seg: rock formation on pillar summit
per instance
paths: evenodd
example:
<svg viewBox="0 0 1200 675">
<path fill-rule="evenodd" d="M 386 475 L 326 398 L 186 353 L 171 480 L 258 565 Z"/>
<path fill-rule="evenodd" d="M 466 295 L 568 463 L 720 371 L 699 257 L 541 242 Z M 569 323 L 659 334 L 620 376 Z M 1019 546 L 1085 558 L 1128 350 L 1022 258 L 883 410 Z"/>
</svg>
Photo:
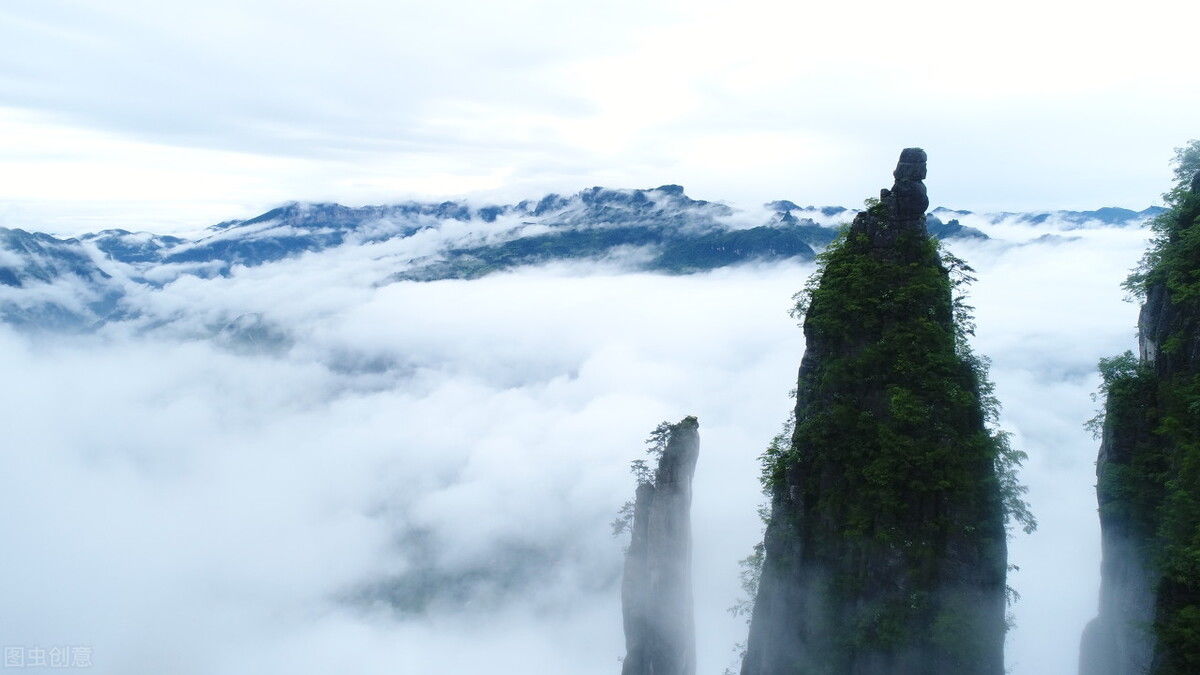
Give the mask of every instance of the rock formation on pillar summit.
<svg viewBox="0 0 1200 675">
<path fill-rule="evenodd" d="M 1081 647 L 1080 669 L 1081 675 L 1113 675 L 1129 673 L 1178 674 L 1200 672 L 1200 170 L 1200 141 L 1179 151 L 1176 187 L 1165 197 L 1170 208 L 1154 225 L 1157 235 L 1140 269 L 1132 274 L 1126 286 L 1144 299 L 1138 323 L 1140 356 L 1129 353 L 1100 361 L 1106 396 L 1097 469 L 1097 493 L 1102 536 L 1102 576 L 1099 615 L 1086 628 Z"/>
<path fill-rule="evenodd" d="M 901 153 L 893 187 L 856 217 L 846 234 L 822 255 L 822 265 L 797 309 L 803 313 L 807 348 L 799 370 L 793 438 L 765 455 L 764 482 L 771 500 L 763 563 L 742 670 L 743 675 L 820 674 L 1002 674 L 1006 603 L 1006 513 L 1032 526 L 1013 469 L 1021 455 L 1008 448 L 1003 434 L 988 430 L 996 408 L 983 368 L 967 347 L 970 324 L 955 296 L 955 273 L 971 271 L 960 260 L 942 254 L 926 230 L 926 153 L 911 147 Z"/>
<path fill-rule="evenodd" d="M 622 591 L 623 618 L 627 652 L 622 669 L 623 675 L 694 675 L 696 667 L 691 566 L 692 562 L 691 521 L 692 481 L 699 450 L 698 422 L 695 417 L 687 417 L 674 425 L 663 423 L 651 435 L 651 454 L 659 455 L 657 469 L 652 472 L 642 463 L 635 462 L 638 485 L 632 513 L 631 541 L 626 554 Z"/>
</svg>

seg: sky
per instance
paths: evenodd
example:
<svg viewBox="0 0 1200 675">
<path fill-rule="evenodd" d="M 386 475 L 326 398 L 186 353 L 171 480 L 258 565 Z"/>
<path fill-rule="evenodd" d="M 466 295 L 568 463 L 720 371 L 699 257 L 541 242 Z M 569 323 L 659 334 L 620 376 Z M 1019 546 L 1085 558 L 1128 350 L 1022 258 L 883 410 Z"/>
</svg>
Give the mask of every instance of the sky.
<svg viewBox="0 0 1200 675">
<path fill-rule="evenodd" d="M 213 0 L 209 2 L 11 0 L 0 12 L 0 225 L 72 235 L 111 226 L 183 234 L 226 219 L 253 216 L 280 202 L 321 200 L 355 204 L 450 198 L 504 201 L 590 187 L 644 187 L 682 183 L 694 197 L 752 206 L 783 197 L 801 203 L 856 205 L 882 181 L 873 167 L 890 165 L 900 147 L 923 146 L 930 154 L 936 204 L 976 210 L 1082 209 L 1110 205 L 1140 209 L 1156 202 L 1167 180 L 1172 149 L 1195 137 L 1200 85 L 1191 39 L 1200 6 L 1176 0 L 1147 0 L 1136 5 L 1068 0 L 967 3 L 946 1 L 809 3 L 628 0 L 593 3 L 541 0 L 429 2 L 362 0 L 327 2 Z"/>
<path fill-rule="evenodd" d="M 741 598 L 738 563 L 761 537 L 758 455 L 786 420 L 805 340 L 787 309 L 814 267 L 793 261 L 678 276 L 631 273 L 616 261 L 526 268 L 473 280 L 374 284 L 425 243 L 408 238 L 372 245 L 347 245 L 204 279 L 185 275 L 159 288 L 128 284 L 130 317 L 87 335 L 22 334 L 0 325 L 1 475 L 15 477 L 1 493 L 0 646 L 90 648 L 96 673 L 151 673 L 528 673 L 532 663 L 545 673 L 614 673 L 623 650 L 619 597 L 622 545 L 608 525 L 635 488 L 628 462 L 645 455 L 643 441 L 659 421 L 698 415 L 702 440 L 692 503 L 699 673 L 736 667 L 735 646 L 746 639 L 746 624 L 726 611 Z M 1118 283 L 1143 250 L 1148 231 L 1131 228 L 1062 229 L 1053 221 L 1034 227 L 967 219 L 994 237 L 949 244 L 979 272 L 969 299 L 977 308 L 976 352 L 991 358 L 1003 427 L 1029 458 L 1020 473 L 1040 529 L 1010 539 L 1011 584 L 1019 593 L 1006 660 L 1013 675 L 1073 672 L 1082 628 L 1097 610 L 1100 559 L 1093 475 L 1098 443 L 1083 426 L 1095 412 L 1096 360 L 1132 347 L 1137 305 L 1123 301 Z M 272 339 L 249 343 L 229 326 L 261 327 Z M 89 291 L 68 276 L 58 282 L 61 295 Z"/>
</svg>

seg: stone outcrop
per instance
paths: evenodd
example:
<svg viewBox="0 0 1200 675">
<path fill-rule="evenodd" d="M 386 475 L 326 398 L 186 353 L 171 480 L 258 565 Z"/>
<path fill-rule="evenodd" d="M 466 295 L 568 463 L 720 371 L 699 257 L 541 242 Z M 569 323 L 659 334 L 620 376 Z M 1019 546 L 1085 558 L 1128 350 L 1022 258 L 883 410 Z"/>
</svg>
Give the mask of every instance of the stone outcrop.
<svg viewBox="0 0 1200 675">
<path fill-rule="evenodd" d="M 854 218 L 847 240 L 828 258 L 805 315 L 806 350 L 799 370 L 794 433 L 790 448 L 775 457 L 768 454 L 766 473 L 772 508 L 765 537 L 765 555 L 741 675 L 821 674 L 830 675 L 1002 674 L 1005 625 L 1006 534 L 994 439 L 986 430 L 978 372 L 957 339 L 948 273 L 926 231 L 926 153 L 913 147 L 902 152 L 891 190 L 882 190 L 880 202 Z"/>
<path fill-rule="evenodd" d="M 896 229 L 909 229 L 923 226 L 924 215 L 929 205 L 926 187 L 923 182 L 927 175 L 927 156 L 924 150 L 917 148 L 910 148 L 902 151 L 897 167 L 893 173 L 895 182 L 891 190 L 881 190 L 881 201 L 887 206 L 889 216 Z"/>
<path fill-rule="evenodd" d="M 692 583 L 691 505 L 693 476 L 699 451 L 698 423 L 696 417 L 688 417 L 670 426 L 653 476 L 639 481 L 634 505 L 630 544 L 626 556 L 622 589 L 623 618 L 627 652 L 622 667 L 622 675 L 694 675 L 696 667 Z"/>
<path fill-rule="evenodd" d="M 1200 641 L 1194 617 L 1200 614 L 1200 583 L 1195 566 L 1194 532 L 1200 527 L 1200 494 L 1196 442 L 1198 428 L 1195 408 L 1200 402 L 1194 389 L 1200 373 L 1200 302 L 1182 290 L 1200 269 L 1194 236 L 1200 225 L 1200 175 L 1194 175 L 1160 232 L 1165 236 L 1152 268 L 1145 270 L 1144 302 L 1138 318 L 1138 357 L 1105 374 L 1107 392 L 1103 433 L 1097 464 L 1097 494 L 1102 537 L 1101 591 L 1098 616 L 1085 629 L 1080 650 L 1080 675 L 1122 675 L 1132 673 L 1185 673 L 1200 669 Z"/>
<path fill-rule="evenodd" d="M 1149 553 L 1149 534 L 1122 513 L 1118 499 L 1105 488 L 1097 490 L 1100 507 L 1102 558 L 1102 579 L 1098 617 L 1088 624 L 1083 635 L 1080 654 L 1080 675 L 1124 675 L 1150 672 L 1155 640 L 1152 628 L 1155 613 L 1153 568 Z M 1134 450 L 1152 438 L 1152 429 L 1136 416 L 1112 414 L 1107 417 L 1097 464 L 1098 485 L 1110 485 L 1120 468 L 1128 466 L 1134 461 Z"/>
</svg>

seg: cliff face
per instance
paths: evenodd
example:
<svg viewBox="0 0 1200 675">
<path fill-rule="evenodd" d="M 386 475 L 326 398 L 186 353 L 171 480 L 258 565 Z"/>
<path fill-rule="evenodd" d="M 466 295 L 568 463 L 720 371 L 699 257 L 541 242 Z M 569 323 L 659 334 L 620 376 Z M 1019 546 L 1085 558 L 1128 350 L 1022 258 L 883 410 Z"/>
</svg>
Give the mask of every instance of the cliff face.
<svg viewBox="0 0 1200 675">
<path fill-rule="evenodd" d="M 764 479 L 772 497 L 763 564 L 742 675 L 820 674 L 1003 673 L 1006 554 L 1004 502 L 997 467 L 998 439 L 987 432 L 979 366 L 966 350 L 964 333 L 955 326 L 952 283 L 924 223 L 926 158 L 921 149 L 903 150 L 892 190 L 883 190 L 881 201 L 856 217 L 845 240 L 831 247 L 805 313 L 806 350 L 799 372 L 792 446 L 767 457 Z"/>
<path fill-rule="evenodd" d="M 692 480 L 699 450 L 698 423 L 695 417 L 688 417 L 666 429 L 667 435 L 653 480 L 639 481 L 634 505 L 631 542 L 627 552 L 622 587 L 623 617 L 627 651 L 622 670 L 623 675 L 695 675 L 695 637 L 691 571 L 691 521 Z"/>
<path fill-rule="evenodd" d="M 1154 586 L 1150 548 L 1154 528 L 1143 508 L 1136 515 L 1134 505 L 1118 495 L 1126 490 L 1116 487 L 1127 468 L 1133 465 L 1139 452 L 1153 442 L 1153 426 L 1138 407 L 1117 405 L 1119 399 L 1149 394 L 1144 386 L 1131 386 L 1128 391 L 1121 388 L 1110 391 L 1107 406 L 1111 412 L 1107 415 L 1097 464 L 1098 490 L 1102 538 L 1102 580 L 1098 616 L 1086 628 L 1082 640 L 1080 666 L 1080 675 L 1123 675 L 1149 672 L 1153 651 Z"/>
<path fill-rule="evenodd" d="M 1103 434 L 1097 465 L 1097 493 L 1102 533 L 1102 577 L 1099 614 L 1084 633 L 1079 671 L 1085 675 L 1200 672 L 1200 515 L 1200 281 L 1200 177 L 1199 173 L 1177 191 L 1176 203 L 1157 225 L 1159 235 L 1145 269 L 1137 273 L 1145 299 L 1139 317 L 1139 358 L 1129 354 L 1100 362 L 1106 395 Z"/>
</svg>

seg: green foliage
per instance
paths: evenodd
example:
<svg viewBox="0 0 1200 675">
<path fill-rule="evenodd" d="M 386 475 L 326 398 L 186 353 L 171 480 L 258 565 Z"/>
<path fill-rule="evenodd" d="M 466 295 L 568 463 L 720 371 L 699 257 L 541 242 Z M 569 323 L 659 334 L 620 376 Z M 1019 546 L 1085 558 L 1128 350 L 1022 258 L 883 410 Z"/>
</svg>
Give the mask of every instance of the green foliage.
<svg viewBox="0 0 1200 675">
<path fill-rule="evenodd" d="M 1037 528 L 1037 521 L 1031 510 L 1030 505 L 1024 498 L 1028 491 L 1027 486 L 1021 484 L 1017 473 L 1019 468 L 1028 457 L 1027 453 L 1013 448 L 1009 441 L 1010 433 L 994 429 L 989 431 L 996 452 L 995 461 L 996 471 L 999 482 L 1003 509 L 1007 523 L 1019 525 L 1025 534 L 1032 534 Z"/>
<path fill-rule="evenodd" d="M 904 244 L 919 250 L 924 262 L 894 264 L 879 260 L 865 251 L 865 241 L 851 241 L 848 227 L 817 258 L 817 270 L 795 296 L 791 316 L 806 321 L 811 331 L 838 340 L 845 335 L 880 334 L 878 343 L 827 372 L 821 388 L 834 387 L 839 378 L 851 391 L 890 372 L 895 381 L 886 386 L 888 408 L 881 421 L 872 413 L 838 405 L 818 419 L 811 416 L 804 429 L 838 428 L 842 437 L 861 427 L 864 432 L 880 434 L 861 447 L 872 447 L 888 435 L 899 444 L 893 453 L 875 453 L 869 470 L 879 482 L 890 482 L 890 463 L 904 464 L 910 432 L 926 426 L 926 436 L 944 439 L 953 436 L 945 426 L 959 421 L 975 407 L 983 412 L 984 435 L 967 443 L 981 454 L 991 457 L 1000 488 L 1006 520 L 1031 533 L 1037 524 L 1024 497 L 1028 489 L 1018 481 L 1017 472 L 1027 453 L 1011 447 L 1009 435 L 998 427 L 1000 406 L 987 372 L 990 361 L 973 355 L 968 342 L 975 332 L 973 307 L 966 302 L 966 290 L 975 279 L 973 268 L 929 238 Z M 781 479 L 793 455 L 791 435 L 775 437 L 763 457 L 763 487 L 768 490 Z M 956 455 L 953 446 L 942 443 L 936 454 Z M 883 208 L 877 200 L 866 200 L 868 214 Z M 949 295 L 950 316 L 937 316 Z M 824 438 L 835 446 L 848 442 L 850 438 Z M 958 410 L 959 415 L 946 417 L 934 411 Z M 892 503 L 902 500 L 902 495 L 883 495 Z"/>
<path fill-rule="evenodd" d="M 765 544 L 761 541 L 753 547 L 751 554 L 739 561 L 740 573 L 740 585 L 744 594 L 727 610 L 734 616 L 744 616 L 749 624 L 758 592 L 759 584 L 765 560 Z M 775 464 L 775 459 L 788 451 L 794 431 L 794 411 L 783 426 L 780 432 L 774 436 L 759 458 L 763 467 L 762 481 L 765 486 L 770 479 L 768 473 Z M 765 527 L 770 517 L 770 509 L 765 503 L 758 507 L 758 514 Z M 741 648 L 744 654 L 744 644 Z"/>
<path fill-rule="evenodd" d="M 789 315 L 801 325 L 809 309 L 811 299 L 820 285 L 820 281 L 826 268 L 836 252 L 842 247 L 849 232 L 849 225 L 843 225 L 839 229 L 837 234 L 823 251 L 817 254 L 815 259 L 816 270 L 808 279 L 804 287 L 792 296 L 793 305 L 789 310 Z"/>
<path fill-rule="evenodd" d="M 754 600 L 757 596 L 763 565 L 765 561 L 765 546 L 761 542 L 755 545 L 751 554 L 739 561 L 740 571 L 740 585 L 745 595 L 737 600 L 733 606 L 728 609 L 732 616 L 745 616 L 748 623 L 753 612 Z"/>
<path fill-rule="evenodd" d="M 845 649 L 903 644 L 916 640 L 931 641 L 950 656 L 980 648 L 962 640 L 961 630 L 986 635 L 987 631 L 966 623 L 978 620 L 939 592 L 946 541 L 974 542 L 984 559 L 1003 549 L 1006 523 L 1030 532 L 1037 526 L 1016 473 L 1026 454 L 1013 448 L 998 424 L 1000 408 L 987 374 L 988 361 L 975 356 L 968 345 L 976 327 L 964 293 L 975 273 L 963 260 L 941 250 L 935 240 L 918 232 L 889 233 L 888 246 L 879 249 L 857 228 L 845 230 L 817 259 L 817 271 L 795 298 L 792 316 L 801 318 L 810 349 L 820 356 L 807 361 L 798 396 L 798 416 L 762 453 L 764 490 L 794 503 L 794 536 L 806 538 L 795 546 L 807 557 L 834 562 L 833 593 L 849 601 L 834 606 L 855 607 L 843 616 Z M 885 206 L 869 199 L 864 217 L 887 227 Z M 835 532 L 810 537 L 801 521 Z M 880 580 L 879 560 L 890 566 Z"/>
<path fill-rule="evenodd" d="M 1200 229 L 1197 225 L 1197 217 L 1200 213 L 1200 196 L 1189 192 L 1191 178 L 1200 170 L 1200 138 L 1176 150 L 1173 162 L 1174 186 L 1162 196 L 1169 209 L 1151 223 L 1155 236 L 1138 266 L 1132 271 L 1123 286 L 1133 297 L 1144 298 L 1149 287 L 1157 283 L 1165 283 L 1179 301 L 1200 297 L 1200 272 L 1195 263 L 1200 257 Z"/>
<path fill-rule="evenodd" d="M 657 460 L 661 458 L 672 433 L 673 426 L 667 420 L 659 423 L 649 436 L 645 442 L 647 448 L 646 452 Z"/>
<path fill-rule="evenodd" d="M 1163 196 L 1169 205 L 1177 205 L 1182 203 L 1191 180 L 1200 169 L 1200 139 L 1194 139 L 1182 147 L 1175 148 L 1175 156 L 1172 162 L 1174 183 L 1171 190 Z"/>
<path fill-rule="evenodd" d="M 962 598 L 951 598 L 940 607 L 933 623 L 932 640 L 942 651 L 965 665 L 971 664 L 972 655 L 979 653 L 986 647 L 981 643 L 981 637 L 987 635 L 987 628 L 978 624 L 978 614 L 971 605 Z"/>
<path fill-rule="evenodd" d="M 762 466 L 760 478 L 764 492 L 769 495 L 773 486 L 782 480 L 782 471 L 786 466 L 787 458 L 791 450 L 792 440 L 795 429 L 795 414 L 793 410 L 780 432 L 773 437 L 765 450 L 759 457 Z M 759 515 L 764 515 L 761 511 Z"/>
<path fill-rule="evenodd" d="M 977 278 L 974 276 L 975 270 L 964 261 L 946 250 L 941 250 L 941 260 L 947 271 L 953 292 L 952 305 L 954 320 L 956 347 L 962 354 L 970 354 L 969 339 L 974 336 L 976 327 L 973 313 L 974 307 L 966 303 L 966 291 Z M 983 373 L 986 374 L 986 362 L 983 366 Z"/>
<path fill-rule="evenodd" d="M 1098 490 L 1102 521 L 1136 535 L 1147 562 L 1159 573 L 1155 627 L 1160 653 L 1156 660 L 1155 673 L 1200 673 L 1200 364 L 1194 361 L 1197 328 L 1200 324 L 1200 196 L 1189 191 L 1191 178 L 1200 168 L 1200 140 L 1176 150 L 1174 187 L 1163 196 L 1170 209 L 1154 222 L 1155 237 L 1139 267 L 1131 274 L 1124 287 L 1139 297 L 1153 297 L 1150 308 L 1156 315 L 1157 362 L 1140 362 L 1131 351 L 1099 362 L 1102 384 L 1097 395 L 1105 398 L 1104 409 L 1089 424 L 1093 431 L 1104 430 L 1107 459 L 1101 466 Z"/>
<path fill-rule="evenodd" d="M 1138 497 L 1148 494 L 1144 501 L 1158 497 L 1158 525 L 1155 549 L 1163 577 L 1160 583 L 1157 629 L 1169 663 L 1180 673 L 1200 671 L 1200 414 L 1200 375 L 1190 373 L 1159 379 L 1156 390 L 1157 452 L 1131 467 L 1132 480 L 1124 486 Z M 1137 472 L 1141 464 L 1150 464 L 1149 471 Z M 1145 507 L 1156 506 L 1153 501 Z"/>
<path fill-rule="evenodd" d="M 646 452 L 656 464 L 661 459 L 674 427 L 669 422 L 663 421 L 658 424 L 645 441 Z M 653 484 L 655 477 L 655 471 L 645 459 L 637 459 L 630 462 L 631 472 L 635 477 L 637 485 L 648 484 Z"/>
<path fill-rule="evenodd" d="M 635 476 L 636 481 L 638 485 L 647 484 L 653 484 L 654 473 L 645 460 L 639 459 L 631 461 L 630 466 L 631 473 Z"/>
<path fill-rule="evenodd" d="M 663 421 L 658 424 L 645 441 L 646 453 L 657 463 L 664 453 L 674 427 L 669 421 Z M 632 500 L 624 503 L 611 523 L 613 536 L 619 536 L 626 532 L 631 531 L 635 508 L 635 504 Z M 655 478 L 655 471 L 645 459 L 637 459 L 630 462 L 630 470 L 633 475 L 638 486 L 654 484 Z"/>
<path fill-rule="evenodd" d="M 1115 387 L 1119 390 L 1127 388 L 1129 383 L 1142 376 L 1145 370 L 1131 350 L 1126 350 L 1123 354 L 1113 357 L 1101 358 L 1098 363 L 1098 370 L 1101 377 L 1101 383 L 1098 391 L 1091 396 L 1093 400 L 1105 399 L 1105 406 L 1113 405 L 1107 401 Z M 1085 427 L 1098 439 L 1101 435 L 1106 417 L 1106 410 L 1104 406 L 1097 411 L 1095 416 L 1086 422 Z"/>
<path fill-rule="evenodd" d="M 626 532 L 631 531 L 634 514 L 634 501 L 630 500 L 624 503 L 618 511 L 617 515 L 611 523 L 612 533 L 614 537 L 620 536 Z"/>
</svg>

